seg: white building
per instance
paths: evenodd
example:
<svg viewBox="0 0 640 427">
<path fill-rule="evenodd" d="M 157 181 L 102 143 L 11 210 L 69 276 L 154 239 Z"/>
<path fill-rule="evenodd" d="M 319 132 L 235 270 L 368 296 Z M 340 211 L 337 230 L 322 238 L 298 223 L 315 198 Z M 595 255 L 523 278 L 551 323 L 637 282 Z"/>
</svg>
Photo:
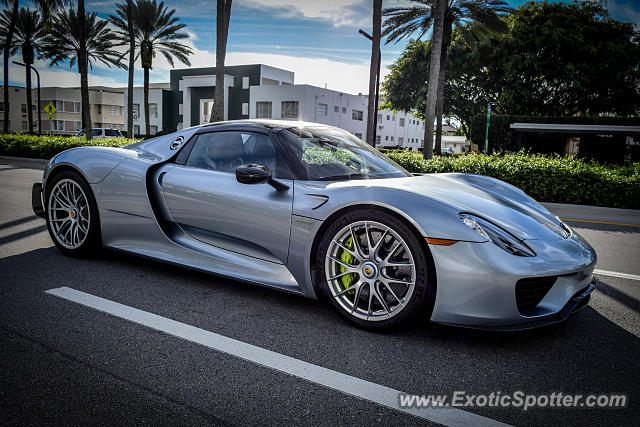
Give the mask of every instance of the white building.
<svg viewBox="0 0 640 427">
<path fill-rule="evenodd" d="M 149 103 L 150 125 L 150 134 L 154 135 L 163 128 L 163 107 L 168 95 L 170 86 L 169 83 L 157 83 L 149 85 Z M 144 103 L 144 87 L 133 87 L 133 131 L 134 135 L 144 135 L 146 132 L 145 126 Z M 128 129 L 127 113 L 128 105 L 128 89 L 124 88 L 124 130 Z"/>
<path fill-rule="evenodd" d="M 376 137 L 376 148 L 394 148 L 398 147 L 413 150 L 421 148 L 424 137 L 424 122 L 409 113 L 401 112 L 395 112 L 383 110 L 379 110 Z"/>
<path fill-rule="evenodd" d="M 352 133 L 360 138 L 364 138 L 366 131 L 367 105 L 367 97 L 360 95 L 352 95 L 304 84 L 302 85 L 272 86 L 252 86 L 250 89 L 249 118 L 256 118 L 298 120 L 321 123 L 342 128 Z"/>
</svg>

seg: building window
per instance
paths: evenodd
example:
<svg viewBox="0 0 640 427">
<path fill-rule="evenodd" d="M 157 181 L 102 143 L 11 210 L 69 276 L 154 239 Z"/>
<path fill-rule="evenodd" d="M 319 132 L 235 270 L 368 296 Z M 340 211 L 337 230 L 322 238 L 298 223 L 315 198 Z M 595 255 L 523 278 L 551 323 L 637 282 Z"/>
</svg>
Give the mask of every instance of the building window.
<svg viewBox="0 0 640 427">
<path fill-rule="evenodd" d="M 248 115 L 249 113 L 249 104 L 247 103 L 242 103 L 242 107 L 241 105 L 242 110 L 241 114 L 244 115 Z"/>
<path fill-rule="evenodd" d="M 363 111 L 354 109 L 353 111 L 352 109 L 352 118 L 353 120 L 362 121 L 363 119 Z"/>
<path fill-rule="evenodd" d="M 158 104 L 156 103 L 150 103 L 149 106 L 149 114 L 150 118 L 157 118 L 158 116 Z"/>
<path fill-rule="evenodd" d="M 123 113 L 123 106 L 115 105 L 106 105 L 106 111 L 108 115 L 122 115 Z M 151 106 L 153 104 L 150 104 L 150 108 Z"/>
<path fill-rule="evenodd" d="M 334 106 L 334 113 L 339 113 L 340 108 L 338 107 L 340 106 Z"/>
<path fill-rule="evenodd" d="M 377 135 L 376 138 L 376 144 L 380 144 L 381 140 L 381 136 L 379 135 Z"/>
<path fill-rule="evenodd" d="M 22 130 L 28 131 L 28 121 L 24 121 L 23 119 L 22 124 Z"/>
<path fill-rule="evenodd" d="M 271 119 L 272 117 L 272 102 L 268 101 L 269 102 L 256 102 L 256 118 L 264 118 Z"/>
<path fill-rule="evenodd" d="M 382 114 L 378 114 L 378 122 L 381 122 L 382 120 Z"/>
<path fill-rule="evenodd" d="M 318 106 L 318 114 L 322 116 L 327 116 L 328 114 L 328 106 L 327 104 L 319 103 Z"/>
<path fill-rule="evenodd" d="M 390 138 L 390 142 L 391 140 L 393 143 L 394 139 L 394 136 L 391 136 Z"/>
<path fill-rule="evenodd" d="M 157 125 L 150 125 L 150 133 L 151 135 L 155 135 L 157 132 Z"/>
<path fill-rule="evenodd" d="M 389 139 L 389 137 L 387 136 L 385 136 L 385 141 L 388 141 Z"/>
<path fill-rule="evenodd" d="M 140 116 L 140 104 L 133 104 L 132 108 L 133 112 L 134 120 L 138 119 Z"/>
<path fill-rule="evenodd" d="M 0 112 L 4 112 L 5 111 L 4 106 L 4 104 L 1 100 L 0 103 Z M 11 103 L 7 104 L 7 111 L 10 112 L 11 110 Z"/>
<path fill-rule="evenodd" d="M 404 138 L 402 137 L 398 137 L 398 144 L 401 145 L 404 143 Z"/>
<path fill-rule="evenodd" d="M 362 139 L 362 134 L 360 133 L 355 133 L 355 135 L 358 139 Z"/>
<path fill-rule="evenodd" d="M 342 107 L 342 114 L 346 114 L 347 113 L 347 109 L 346 107 Z"/>
<path fill-rule="evenodd" d="M 405 123 L 405 119 L 404 118 L 400 118 L 399 121 L 399 125 L 400 127 L 404 127 Z"/>
<path fill-rule="evenodd" d="M 134 133 L 135 135 L 139 135 L 140 133 L 140 125 L 134 125 Z"/>
<path fill-rule="evenodd" d="M 21 112 L 22 114 L 26 114 L 27 112 L 26 104 L 21 104 Z"/>
<path fill-rule="evenodd" d="M 242 88 L 244 89 L 248 89 L 249 87 L 249 77 L 243 77 L 242 80 Z"/>
<path fill-rule="evenodd" d="M 281 108 L 281 118 L 286 119 L 297 119 L 298 117 L 299 105 L 299 101 L 282 101 Z"/>
<path fill-rule="evenodd" d="M 390 115 L 387 115 L 386 118 L 387 121 L 391 120 L 390 119 Z"/>
</svg>

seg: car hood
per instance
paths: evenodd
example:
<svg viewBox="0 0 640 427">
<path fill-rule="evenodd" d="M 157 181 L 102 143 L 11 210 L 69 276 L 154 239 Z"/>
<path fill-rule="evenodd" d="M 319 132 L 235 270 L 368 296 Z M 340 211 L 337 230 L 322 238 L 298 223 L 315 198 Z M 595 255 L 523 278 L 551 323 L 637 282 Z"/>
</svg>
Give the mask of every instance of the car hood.
<svg viewBox="0 0 640 427">
<path fill-rule="evenodd" d="M 346 182 L 342 185 L 364 185 L 370 187 L 382 186 L 389 187 L 423 197 L 428 197 L 448 205 L 459 212 L 465 212 L 480 216 L 498 225 L 523 240 L 532 239 L 549 239 L 556 240 L 568 238 L 568 233 L 559 218 L 516 187 L 496 179 L 480 175 L 457 173 L 439 173 L 403 178 Z"/>
</svg>

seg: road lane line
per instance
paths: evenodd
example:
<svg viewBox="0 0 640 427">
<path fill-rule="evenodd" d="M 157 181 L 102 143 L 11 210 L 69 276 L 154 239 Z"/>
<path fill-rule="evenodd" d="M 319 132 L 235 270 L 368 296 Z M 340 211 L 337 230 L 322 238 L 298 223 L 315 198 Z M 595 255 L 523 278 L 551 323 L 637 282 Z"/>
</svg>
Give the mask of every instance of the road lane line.
<svg viewBox="0 0 640 427">
<path fill-rule="evenodd" d="M 390 408 L 447 426 L 506 426 L 506 424 L 460 409 L 447 407 L 437 408 L 399 408 L 398 397 L 400 391 L 316 365 L 186 324 L 67 287 L 59 287 L 44 292 L 103 312 L 204 346 L 323 386 Z"/>
<path fill-rule="evenodd" d="M 594 272 L 596 274 L 613 277 L 615 277 L 627 279 L 640 281 L 640 275 L 636 275 L 630 274 L 611 271 L 595 269 Z"/>
<path fill-rule="evenodd" d="M 622 223 L 607 221 L 593 220 L 581 219 L 563 218 L 559 218 L 563 221 L 576 222 L 580 222 L 593 223 L 600 224 L 615 225 L 629 227 L 640 227 L 640 224 L 636 224 Z"/>
</svg>

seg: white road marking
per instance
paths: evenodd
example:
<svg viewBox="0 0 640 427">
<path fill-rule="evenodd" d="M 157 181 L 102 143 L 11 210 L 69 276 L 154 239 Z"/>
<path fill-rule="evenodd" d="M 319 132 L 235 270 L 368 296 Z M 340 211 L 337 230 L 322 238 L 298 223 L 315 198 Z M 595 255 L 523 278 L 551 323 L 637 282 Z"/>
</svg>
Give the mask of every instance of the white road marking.
<svg viewBox="0 0 640 427">
<path fill-rule="evenodd" d="M 640 281 L 640 275 L 636 275 L 630 274 L 611 271 L 595 269 L 594 272 L 596 274 L 613 277 L 615 277 L 627 279 Z"/>
<path fill-rule="evenodd" d="M 61 287 L 44 291 L 47 293 L 180 338 L 199 344 L 217 351 L 231 355 L 353 396 L 434 422 L 447 426 L 506 426 L 508 425 L 461 409 L 447 407 L 437 408 L 399 408 L 398 397 L 400 391 L 322 367 L 208 331 L 154 314 L 73 289 L 66 287 Z"/>
</svg>

